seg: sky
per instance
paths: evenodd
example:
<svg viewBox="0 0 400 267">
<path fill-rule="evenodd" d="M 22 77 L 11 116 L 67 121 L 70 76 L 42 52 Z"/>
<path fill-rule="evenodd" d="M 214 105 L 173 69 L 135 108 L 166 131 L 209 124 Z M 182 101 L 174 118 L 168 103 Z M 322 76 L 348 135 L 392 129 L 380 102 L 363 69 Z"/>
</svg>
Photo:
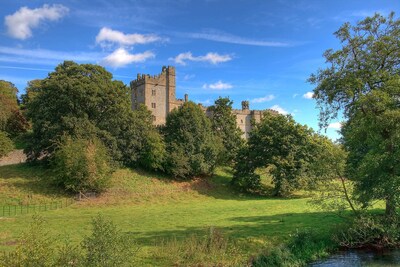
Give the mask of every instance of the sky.
<svg viewBox="0 0 400 267">
<path fill-rule="evenodd" d="M 59 64 L 66 60 L 84 63 L 100 64 L 113 74 L 114 79 L 123 81 L 127 85 L 140 73 L 155 75 L 161 72 L 162 66 L 176 66 L 177 97 L 181 99 L 186 92 L 194 102 L 210 105 L 219 97 L 230 97 L 234 102 L 234 108 L 241 108 L 241 100 L 250 101 L 250 109 L 273 109 L 285 114 L 291 114 L 297 122 L 308 125 L 318 131 L 318 118 L 319 110 L 312 96 L 313 85 L 307 82 L 309 76 L 325 66 L 324 51 L 330 48 L 339 49 L 340 43 L 333 34 L 345 22 L 355 23 L 377 12 L 386 16 L 392 11 L 400 14 L 400 0 L 267 0 L 192 0 L 122 0 L 114 1 L 96 0 L 90 1 L 68 0 L 52 1 L 30 0 L 0 0 L 0 79 L 12 82 L 23 94 L 28 81 L 45 78 Z M 320 131 L 334 140 L 338 138 L 341 118 L 332 121 L 328 129 Z"/>
</svg>

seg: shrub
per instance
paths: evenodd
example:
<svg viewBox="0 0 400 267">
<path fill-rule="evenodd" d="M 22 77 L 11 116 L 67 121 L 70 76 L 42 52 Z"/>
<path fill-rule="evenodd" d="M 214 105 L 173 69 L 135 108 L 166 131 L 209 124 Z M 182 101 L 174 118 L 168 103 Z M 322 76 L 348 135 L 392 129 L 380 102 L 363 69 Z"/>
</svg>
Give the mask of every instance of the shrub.
<svg viewBox="0 0 400 267">
<path fill-rule="evenodd" d="M 382 217 L 367 215 L 363 215 L 363 216 L 355 218 L 350 225 L 345 225 L 343 229 L 339 230 L 335 237 L 340 246 L 348 248 L 361 248 L 365 247 L 386 248 L 391 248 L 400 246 L 400 221 L 398 217 L 392 218 L 388 220 Z"/>
<path fill-rule="evenodd" d="M 271 266 L 306 266 L 310 262 L 329 255 L 328 251 L 333 249 L 334 245 L 330 238 L 328 238 L 312 231 L 307 230 L 303 231 L 298 231 L 290 237 L 291 238 L 286 245 L 275 247 L 254 258 L 252 261 L 252 266 L 256 267 Z"/>
<path fill-rule="evenodd" d="M 74 245 L 68 241 L 60 246 L 55 238 L 52 238 L 49 232 L 45 230 L 46 226 L 45 222 L 41 217 L 34 215 L 33 220 L 30 226 L 22 236 L 15 251 L 8 253 L 3 253 L 0 258 L 0 266 L 15 267 L 19 267 L 24 266 L 28 267 L 67 266 L 94 267 L 125 266 L 132 266 L 137 247 L 132 238 L 121 233 L 112 222 L 99 215 L 92 220 L 92 232 L 90 236 L 85 237 L 81 245 Z"/>
<path fill-rule="evenodd" d="M 110 158 L 105 147 L 98 139 L 94 138 L 93 140 L 77 139 L 68 138 L 60 145 L 60 149 L 56 153 L 53 161 L 56 179 L 56 182 L 64 187 L 67 191 L 78 192 L 82 191 L 84 192 L 91 191 L 100 192 L 105 190 L 108 186 L 112 171 Z"/>
<path fill-rule="evenodd" d="M 2 157 L 6 155 L 14 149 L 14 146 L 12 140 L 8 137 L 6 133 L 2 131 L 0 131 L 0 157 Z"/>
<path fill-rule="evenodd" d="M 242 256 L 239 252 L 238 245 L 228 238 L 218 229 L 211 227 L 208 230 L 206 235 L 202 237 L 191 235 L 183 240 L 178 240 L 175 238 L 161 241 L 153 256 L 165 260 L 164 265 L 183 266 L 225 266 L 229 265 L 240 266 L 242 265 Z"/>
<path fill-rule="evenodd" d="M 92 234 L 84 239 L 82 246 L 86 252 L 85 259 L 85 266 L 107 267 L 110 266 L 132 266 L 134 258 L 133 258 L 138 249 L 132 238 L 121 233 L 112 222 L 105 219 L 102 215 L 99 215 L 92 220 Z"/>
<path fill-rule="evenodd" d="M 28 229 L 23 233 L 19 243 L 15 251 L 8 254 L 4 254 L 2 258 L 0 258 L 0 266 L 30 266 L 41 267 L 52 266 L 53 256 L 53 240 L 51 240 L 49 236 L 49 232 L 45 230 L 45 222 L 41 217 L 37 216 L 33 216 L 33 220 Z"/>
</svg>

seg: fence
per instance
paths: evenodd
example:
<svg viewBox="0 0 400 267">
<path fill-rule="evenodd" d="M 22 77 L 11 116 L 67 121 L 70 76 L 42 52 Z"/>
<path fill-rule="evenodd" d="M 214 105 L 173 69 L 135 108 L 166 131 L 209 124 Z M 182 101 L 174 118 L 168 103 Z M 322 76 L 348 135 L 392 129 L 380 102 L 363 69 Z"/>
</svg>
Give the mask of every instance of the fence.
<svg viewBox="0 0 400 267">
<path fill-rule="evenodd" d="M 8 205 L 0 206 L 0 213 L 1 217 L 9 217 L 18 215 L 25 214 L 40 212 L 44 211 L 53 210 L 69 206 L 75 202 L 73 199 L 67 199 L 63 200 L 57 201 L 52 202 L 36 204 L 16 205 Z"/>
</svg>

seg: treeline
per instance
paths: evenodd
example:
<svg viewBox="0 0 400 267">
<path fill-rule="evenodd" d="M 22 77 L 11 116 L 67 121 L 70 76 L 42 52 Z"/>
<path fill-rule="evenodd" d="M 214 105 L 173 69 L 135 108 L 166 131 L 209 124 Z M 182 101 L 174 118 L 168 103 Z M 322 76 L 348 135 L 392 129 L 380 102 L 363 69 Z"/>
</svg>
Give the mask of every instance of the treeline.
<svg viewBox="0 0 400 267">
<path fill-rule="evenodd" d="M 321 153 L 339 148 L 327 139 L 294 121 L 292 117 L 266 112 L 261 122 L 255 125 L 247 143 L 241 137 L 242 133 L 236 123 L 236 118 L 232 113 L 233 102 L 228 98 L 219 98 L 208 108 L 209 118 L 197 104 L 189 101 L 168 114 L 165 125 L 158 128 L 152 125 L 152 114 L 143 104 L 136 110 L 131 110 L 130 89 L 120 81 L 113 80 L 112 75 L 101 66 L 65 61 L 44 79 L 31 81 L 22 97 L 21 105 L 22 112 L 16 107 L 15 114 L 25 115 L 32 128 L 26 136 L 26 152 L 30 161 L 40 160 L 46 161 L 54 171 L 55 182 L 69 191 L 94 191 L 101 192 L 107 188 L 111 172 L 118 165 L 145 168 L 154 171 L 162 171 L 177 179 L 190 179 L 194 177 L 211 175 L 218 165 L 232 165 L 235 169 L 235 174 L 232 184 L 240 190 L 255 192 L 261 188 L 260 176 L 254 171 L 263 167 L 272 175 L 276 195 L 284 195 L 309 183 L 311 177 L 317 177 L 315 163 L 321 160 Z M 16 89 L 13 94 L 16 103 Z"/>
</svg>

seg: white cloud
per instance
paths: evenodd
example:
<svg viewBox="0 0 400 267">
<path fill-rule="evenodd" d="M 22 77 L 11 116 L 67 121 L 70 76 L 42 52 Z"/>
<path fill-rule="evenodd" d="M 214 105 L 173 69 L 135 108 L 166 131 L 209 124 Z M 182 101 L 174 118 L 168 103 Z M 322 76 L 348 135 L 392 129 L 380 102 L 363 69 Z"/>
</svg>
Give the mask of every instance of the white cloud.
<svg viewBox="0 0 400 267">
<path fill-rule="evenodd" d="M 32 36 L 32 29 L 37 28 L 41 22 L 46 20 L 51 21 L 56 21 L 60 19 L 68 13 L 69 9 L 63 5 L 55 4 L 50 6 L 46 4 L 39 8 L 34 9 L 30 9 L 27 7 L 22 7 L 17 11 L 14 14 L 6 16 L 4 22 L 7 27 L 8 33 L 11 37 L 19 39 L 24 40 Z"/>
<path fill-rule="evenodd" d="M 303 98 L 308 99 L 312 99 L 314 95 L 314 93 L 312 92 L 308 92 L 304 94 L 303 97 Z"/>
<path fill-rule="evenodd" d="M 281 114 L 286 115 L 290 113 L 283 108 L 278 105 L 275 105 L 269 108 L 272 110 L 274 110 L 280 113 Z"/>
<path fill-rule="evenodd" d="M 232 85 L 228 83 L 223 83 L 220 79 L 219 81 L 213 84 L 205 84 L 203 85 L 203 89 L 222 90 L 231 89 L 233 87 Z"/>
<path fill-rule="evenodd" d="M 295 94 L 294 93 L 292 97 L 295 98 L 299 95 L 296 93 Z"/>
<path fill-rule="evenodd" d="M 285 47 L 292 46 L 288 43 L 284 42 L 269 41 L 259 40 L 255 40 L 242 37 L 224 33 L 218 32 L 211 32 L 209 33 L 191 33 L 190 32 L 189 37 L 197 39 L 202 39 L 219 42 L 229 43 L 234 44 L 249 45 L 254 46 L 277 47 Z"/>
<path fill-rule="evenodd" d="M 105 27 L 103 27 L 99 32 L 96 38 L 96 43 L 101 45 L 105 47 L 109 46 L 113 44 L 118 44 L 121 46 L 132 46 L 138 44 L 145 44 L 149 43 L 163 40 L 162 38 L 156 35 L 152 34 L 147 35 L 134 33 L 135 34 L 125 34 L 122 32 L 118 31 Z"/>
<path fill-rule="evenodd" d="M 154 59 L 155 55 L 154 53 L 150 51 L 146 51 L 142 53 L 135 54 L 131 54 L 123 48 L 119 48 L 112 53 L 106 57 L 100 62 L 102 65 L 109 66 L 117 68 L 118 67 L 122 67 L 129 64 L 136 62 L 143 62 L 148 59 L 153 57 Z"/>
<path fill-rule="evenodd" d="M 276 98 L 275 97 L 275 96 L 271 94 L 272 95 L 267 95 L 264 97 L 259 98 L 255 98 L 250 101 L 253 103 L 262 103 L 270 101 Z"/>
<path fill-rule="evenodd" d="M 342 125 L 342 123 L 340 122 L 333 122 L 335 123 L 330 123 L 328 126 L 328 128 L 333 129 L 341 129 Z"/>
<path fill-rule="evenodd" d="M 226 62 L 232 60 L 231 56 L 227 54 L 225 55 L 221 55 L 217 53 L 210 52 L 203 56 L 193 56 L 191 52 L 185 52 L 187 53 L 182 53 L 178 55 L 174 58 L 170 58 L 170 60 L 174 60 L 175 63 L 183 65 L 186 65 L 186 60 L 191 61 L 204 62 L 208 62 L 213 64 L 217 64 L 222 62 Z"/>
</svg>

